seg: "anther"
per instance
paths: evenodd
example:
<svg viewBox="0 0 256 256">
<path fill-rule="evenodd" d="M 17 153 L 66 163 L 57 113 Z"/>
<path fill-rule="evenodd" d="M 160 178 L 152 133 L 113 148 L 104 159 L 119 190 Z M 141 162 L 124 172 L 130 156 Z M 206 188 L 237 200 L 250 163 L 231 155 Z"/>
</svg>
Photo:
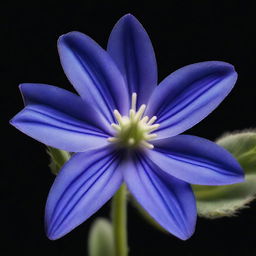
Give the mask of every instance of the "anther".
<svg viewBox="0 0 256 256">
<path fill-rule="evenodd" d="M 153 116 L 148 122 L 147 124 L 150 125 L 154 123 L 156 121 L 157 117 L 155 116 Z"/>
<path fill-rule="evenodd" d="M 145 130 L 149 132 L 151 132 L 159 128 L 160 125 L 159 124 L 155 124 L 147 127 L 146 128 Z"/>
<path fill-rule="evenodd" d="M 141 145 L 142 145 L 149 149 L 153 149 L 154 147 L 154 145 L 149 143 L 145 141 L 141 141 Z"/>
<path fill-rule="evenodd" d="M 109 142 L 118 142 L 120 140 L 118 138 L 114 137 L 110 137 L 106 140 Z"/>
<path fill-rule="evenodd" d="M 145 136 L 145 140 L 149 140 L 153 139 L 157 137 L 157 134 L 153 133 L 155 134 L 148 134 Z"/>
<path fill-rule="evenodd" d="M 146 108 L 146 105 L 144 104 L 142 105 L 141 106 L 138 111 L 135 115 L 134 119 L 137 121 L 141 118 Z"/>
<path fill-rule="evenodd" d="M 122 117 L 118 110 L 115 109 L 113 113 L 114 113 L 115 116 L 117 121 L 118 121 L 119 124 L 122 124 Z"/>
<path fill-rule="evenodd" d="M 144 116 L 141 120 L 142 123 L 146 123 L 148 121 L 149 117 L 148 116 Z"/>
</svg>

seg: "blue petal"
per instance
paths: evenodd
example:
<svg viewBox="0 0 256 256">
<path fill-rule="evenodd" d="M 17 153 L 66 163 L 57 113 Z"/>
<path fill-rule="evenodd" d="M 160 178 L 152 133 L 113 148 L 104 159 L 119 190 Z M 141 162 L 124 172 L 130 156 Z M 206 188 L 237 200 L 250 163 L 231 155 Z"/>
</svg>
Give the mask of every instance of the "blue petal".
<svg viewBox="0 0 256 256">
<path fill-rule="evenodd" d="M 46 221 L 46 231 L 49 238 L 53 240 L 60 238 L 72 230 L 83 222 L 93 214 L 109 200 L 120 186 L 122 182 L 122 173 L 119 169 L 119 159 L 117 154 L 107 147 L 100 150 L 91 150 L 81 153 L 76 154 L 66 163 L 56 179 L 49 193 L 46 208 L 45 223 Z"/>
<path fill-rule="evenodd" d="M 167 173 L 179 179 L 193 184 L 206 185 L 223 185 L 232 184 L 244 181 L 244 176 L 242 168 L 231 154 L 223 148 L 208 140 L 194 136 L 184 135 L 179 135 L 171 138 L 154 141 L 154 150 L 148 151 L 148 157 L 160 168 Z"/>
<path fill-rule="evenodd" d="M 71 32 L 64 35 L 59 38 L 58 45 L 59 52 L 62 65 L 65 72 L 70 81 L 83 99 L 95 106 L 97 106 L 104 115 L 107 121 L 111 123 L 115 120 L 113 116 L 113 110 L 118 109 L 123 114 L 127 113 L 129 106 L 129 100 L 124 80 L 120 72 L 112 59 L 106 51 L 100 47 L 97 43 L 87 36 L 78 32 Z"/>
<path fill-rule="evenodd" d="M 111 33 L 108 44 L 108 51 L 115 61 L 122 73 L 128 86 L 129 94 L 130 96 L 135 91 L 138 95 L 138 107 L 142 104 L 146 104 L 153 90 L 157 84 L 157 66 L 154 51 L 150 40 L 144 28 L 134 16 L 128 14 L 121 18 L 114 27 Z"/>
<path fill-rule="evenodd" d="M 237 74 L 232 65 L 224 62 L 209 61 L 186 66 L 169 75 L 154 91 L 149 101 L 148 109 L 146 114 L 150 116 L 156 115 L 161 126 L 158 130 L 158 138 L 164 138 L 177 135 L 190 128 L 199 122 L 215 109 L 229 93 L 233 87 L 237 79 Z"/>
<path fill-rule="evenodd" d="M 102 146 L 108 143 L 106 139 L 109 136 L 108 125 L 104 123 L 104 119 L 98 113 L 94 108 L 82 101 L 80 97 L 63 89 L 49 85 L 37 84 L 21 84 L 20 88 L 26 107 L 11 120 L 11 124 L 21 131 L 35 139 L 45 144 L 58 148 L 72 152 L 79 152 L 87 150 L 88 148 Z"/>
<path fill-rule="evenodd" d="M 141 155 L 135 158 L 134 158 L 132 162 L 128 162 L 125 168 L 123 168 L 124 178 L 130 191 L 136 199 L 142 206 L 159 224 L 169 232 L 183 240 L 188 239 L 194 232 L 196 220 L 196 208 L 195 199 L 192 191 L 190 185 L 167 174 L 162 171 L 146 157 Z"/>
</svg>

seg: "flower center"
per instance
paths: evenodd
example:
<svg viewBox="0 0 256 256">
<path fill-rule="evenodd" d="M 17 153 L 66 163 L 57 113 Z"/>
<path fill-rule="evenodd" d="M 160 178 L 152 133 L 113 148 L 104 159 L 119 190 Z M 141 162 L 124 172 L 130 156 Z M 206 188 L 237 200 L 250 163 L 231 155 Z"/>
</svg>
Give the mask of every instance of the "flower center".
<svg viewBox="0 0 256 256">
<path fill-rule="evenodd" d="M 122 116 L 117 109 L 113 111 L 114 115 L 118 123 L 112 123 L 111 125 L 115 130 L 116 133 L 114 137 L 109 137 L 108 140 L 110 142 L 117 143 L 119 146 L 129 148 L 145 147 L 150 149 L 154 148 L 153 144 L 149 143 L 148 141 L 157 137 L 156 133 L 150 133 L 159 128 L 160 124 L 154 124 L 157 118 L 154 116 L 149 120 L 149 116 L 143 116 L 146 108 L 145 104 L 141 105 L 137 112 L 136 110 L 137 94 L 133 92 L 132 97 L 132 101 L 131 108 L 129 112 L 129 116 Z"/>
</svg>

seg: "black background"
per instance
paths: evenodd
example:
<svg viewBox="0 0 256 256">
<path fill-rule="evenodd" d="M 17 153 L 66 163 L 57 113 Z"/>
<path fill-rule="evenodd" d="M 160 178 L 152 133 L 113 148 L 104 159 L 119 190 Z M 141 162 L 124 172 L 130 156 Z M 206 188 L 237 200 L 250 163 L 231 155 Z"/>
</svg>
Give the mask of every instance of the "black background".
<svg viewBox="0 0 256 256">
<path fill-rule="evenodd" d="M 1 87 L 2 151 L 1 189 L 3 187 L 1 213 L 2 255 L 78 255 L 86 255 L 88 230 L 94 216 L 64 238 L 57 241 L 49 241 L 44 234 L 43 220 L 44 206 L 48 191 L 54 179 L 48 168 L 48 158 L 43 145 L 24 135 L 7 124 L 8 120 L 22 108 L 22 102 L 17 85 L 22 82 L 33 82 L 53 84 L 67 89 L 73 90 L 66 78 L 59 63 L 56 47 L 56 40 L 61 34 L 74 30 L 86 33 L 104 47 L 112 27 L 121 16 L 129 12 L 139 19 L 150 35 L 156 52 L 159 70 L 159 80 L 178 68 L 191 63 L 207 60 L 222 60 L 234 64 L 239 76 L 236 87 L 218 109 L 203 121 L 187 133 L 193 134 L 213 140 L 224 132 L 247 128 L 256 126 L 255 111 L 256 107 L 255 58 L 255 44 L 252 37 L 255 32 L 254 20 L 255 10 L 249 1 L 179 1 L 171 0 L 164 2 L 135 1 L 136 3 L 120 1 L 115 3 L 110 1 L 84 1 L 78 2 L 55 2 L 49 3 L 36 1 L 32 3 L 20 2 L 9 2 L 9 4 L 1 4 L 1 41 Z M 199 218 L 194 236 L 187 241 L 181 241 L 172 236 L 161 233 L 150 226 L 144 221 L 133 207 L 129 207 L 129 235 L 130 255 L 178 255 L 182 256 L 207 255 L 256 255 L 256 208 L 254 203 L 250 209 L 243 210 L 237 218 L 226 218 L 212 221 Z M 95 216 L 108 215 L 109 206 L 105 205 Z"/>
</svg>

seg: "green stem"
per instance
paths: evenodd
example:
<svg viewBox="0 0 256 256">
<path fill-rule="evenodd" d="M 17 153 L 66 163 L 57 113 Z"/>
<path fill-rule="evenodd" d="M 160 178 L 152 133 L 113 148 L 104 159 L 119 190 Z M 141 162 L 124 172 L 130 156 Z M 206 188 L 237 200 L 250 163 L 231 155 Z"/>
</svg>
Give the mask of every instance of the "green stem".
<svg viewBox="0 0 256 256">
<path fill-rule="evenodd" d="M 115 256 L 127 256 L 128 254 L 127 233 L 127 204 L 126 197 L 127 195 L 126 186 L 123 184 L 117 192 L 113 198 L 112 203 L 112 220 L 113 226 L 114 240 L 115 252 Z"/>
</svg>

